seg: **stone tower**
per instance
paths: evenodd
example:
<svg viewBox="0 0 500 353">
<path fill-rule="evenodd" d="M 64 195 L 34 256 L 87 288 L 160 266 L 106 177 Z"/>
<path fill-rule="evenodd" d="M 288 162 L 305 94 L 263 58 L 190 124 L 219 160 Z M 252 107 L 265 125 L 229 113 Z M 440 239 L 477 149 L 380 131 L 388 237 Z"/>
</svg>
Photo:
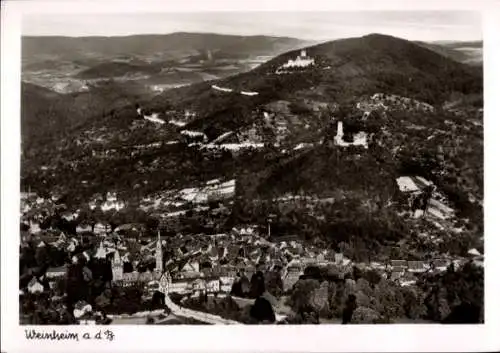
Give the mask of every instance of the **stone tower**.
<svg viewBox="0 0 500 353">
<path fill-rule="evenodd" d="M 337 126 L 337 138 L 339 139 L 343 139 L 344 132 L 343 131 L 343 123 L 342 121 L 338 121 Z"/>
</svg>

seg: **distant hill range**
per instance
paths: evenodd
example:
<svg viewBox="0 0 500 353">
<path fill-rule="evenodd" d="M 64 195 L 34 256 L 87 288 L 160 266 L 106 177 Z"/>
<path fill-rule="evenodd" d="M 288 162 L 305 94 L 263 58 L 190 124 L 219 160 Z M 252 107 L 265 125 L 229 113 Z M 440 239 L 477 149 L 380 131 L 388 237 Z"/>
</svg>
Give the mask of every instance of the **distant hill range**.
<svg viewBox="0 0 500 353">
<path fill-rule="evenodd" d="M 144 103 L 145 107 L 157 111 L 165 111 L 174 107 L 179 110 L 190 109 L 197 112 L 198 120 L 210 118 L 211 124 L 219 121 L 211 118 L 213 114 L 224 116 L 228 109 L 242 109 L 248 111 L 278 99 L 302 96 L 323 101 L 345 101 L 364 94 L 380 92 L 391 93 L 413 98 L 432 104 L 443 104 L 453 93 L 470 94 L 482 94 L 482 72 L 476 68 L 462 64 L 439 52 L 437 48 L 386 35 L 373 34 L 361 37 L 342 39 L 306 47 L 307 55 L 316 59 L 315 65 L 292 74 L 276 75 L 278 67 L 301 54 L 299 48 L 282 54 L 250 71 L 209 83 L 205 82 L 167 91 Z M 47 51 L 61 48 L 61 53 L 85 52 L 94 50 L 116 54 L 129 51 L 153 53 L 161 48 L 167 48 L 167 42 L 178 48 L 187 48 L 198 45 L 206 47 L 214 46 L 249 49 L 248 43 L 254 48 L 269 48 L 277 44 L 298 45 L 299 40 L 287 38 L 225 36 L 221 35 L 177 33 L 164 36 L 138 36 L 114 38 L 95 37 L 81 38 L 49 37 L 27 37 L 23 44 L 26 49 L 35 43 L 36 47 L 47 41 L 47 47 L 42 46 L 37 49 Z M 100 92 L 98 108 L 106 104 L 107 109 L 100 109 L 99 116 L 116 107 L 100 100 L 119 97 L 123 104 L 138 99 L 142 100 L 148 96 L 137 92 L 138 88 L 131 83 L 115 83 L 111 85 L 101 85 L 99 90 L 73 95 L 87 97 Z M 93 77 L 96 70 L 102 72 L 112 69 L 120 74 L 132 70 L 141 71 L 143 67 L 139 64 L 101 64 L 79 74 L 83 76 Z M 24 85 L 23 100 L 30 94 L 42 97 L 30 100 L 30 104 L 25 103 L 27 112 L 37 111 L 38 102 L 45 107 L 52 106 L 45 101 L 52 95 L 34 93 L 33 85 Z M 223 87 L 229 87 L 235 91 L 252 91 L 259 93 L 252 98 L 235 94 L 222 94 L 210 87 L 214 84 Z M 124 43 L 122 47 L 111 43 Z M 25 51 L 26 56 L 32 48 Z M 143 70 L 155 70 L 151 67 Z M 90 109 L 89 114 L 96 110 Z"/>
<path fill-rule="evenodd" d="M 415 43 L 459 62 L 476 66 L 481 66 L 483 62 L 483 41 L 456 42 L 454 41 L 436 42 L 425 42 L 417 41 Z"/>
<path fill-rule="evenodd" d="M 22 54 L 23 60 L 28 61 L 34 57 L 57 57 L 64 60 L 78 60 L 96 58 L 120 57 L 127 59 L 135 57 L 148 58 L 152 60 L 176 59 L 188 55 L 197 55 L 209 51 L 212 55 L 229 56 L 272 55 L 305 45 L 309 42 L 300 39 L 284 37 L 258 36 L 242 36 L 201 33 L 188 33 L 180 32 L 163 35 L 137 35 L 118 37 L 74 37 L 52 36 L 26 36 L 22 38 Z"/>
</svg>

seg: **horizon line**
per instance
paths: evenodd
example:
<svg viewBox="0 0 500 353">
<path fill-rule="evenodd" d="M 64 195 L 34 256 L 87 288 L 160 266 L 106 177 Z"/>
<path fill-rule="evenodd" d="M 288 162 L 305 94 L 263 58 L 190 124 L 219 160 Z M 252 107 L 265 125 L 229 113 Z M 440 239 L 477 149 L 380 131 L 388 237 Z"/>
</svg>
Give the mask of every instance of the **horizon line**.
<svg viewBox="0 0 500 353">
<path fill-rule="evenodd" d="M 154 33 L 117 34 L 115 35 L 70 35 L 48 34 L 27 34 L 29 35 L 21 34 L 21 38 L 69 38 L 73 39 L 90 38 L 122 38 L 144 36 L 166 36 L 178 34 L 195 34 L 208 35 L 227 36 L 247 38 L 264 37 L 272 38 L 291 39 L 310 42 L 325 42 L 353 38 L 361 38 L 367 36 L 376 34 L 381 35 L 390 36 L 414 42 L 420 41 L 429 43 L 448 42 L 458 43 L 475 42 L 483 42 L 483 38 L 467 40 L 439 39 L 435 39 L 431 41 L 420 39 L 409 39 L 389 34 L 377 32 L 373 32 L 358 36 L 318 39 L 303 38 L 288 36 L 283 36 L 268 34 L 251 34 L 247 35 L 226 33 L 222 32 L 208 32 L 198 31 L 194 32 L 186 31 L 174 31 L 176 32 Z"/>
</svg>

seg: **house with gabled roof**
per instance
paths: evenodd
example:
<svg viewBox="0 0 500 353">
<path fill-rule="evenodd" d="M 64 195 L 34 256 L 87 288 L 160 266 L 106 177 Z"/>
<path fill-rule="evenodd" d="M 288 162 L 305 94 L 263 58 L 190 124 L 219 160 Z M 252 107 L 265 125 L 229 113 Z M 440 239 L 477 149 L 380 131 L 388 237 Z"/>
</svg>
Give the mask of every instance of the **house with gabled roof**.
<svg viewBox="0 0 500 353">
<path fill-rule="evenodd" d="M 88 232 L 92 232 L 92 227 L 89 225 L 83 224 L 81 224 L 77 226 L 76 229 L 77 234 Z"/>
<path fill-rule="evenodd" d="M 206 283 L 205 279 L 201 278 L 197 278 L 191 283 L 192 287 L 192 290 L 196 292 L 202 292 L 206 290 Z"/>
<path fill-rule="evenodd" d="M 183 277 L 188 278 L 198 277 L 200 273 L 200 265 L 198 261 L 194 260 L 195 261 L 188 261 L 181 269 L 180 273 Z"/>
<path fill-rule="evenodd" d="M 206 281 L 206 291 L 209 293 L 217 293 L 221 291 L 221 282 L 219 278 L 211 278 Z"/>
<path fill-rule="evenodd" d="M 469 250 L 467 254 L 471 257 L 473 258 L 477 257 L 481 257 L 483 256 L 477 249 L 473 248 Z"/>
<path fill-rule="evenodd" d="M 394 272 L 399 272 L 404 273 L 406 271 L 406 267 L 402 266 L 392 266 L 391 271 Z"/>
<path fill-rule="evenodd" d="M 376 262 L 372 261 L 371 263 L 370 261 L 369 267 L 375 270 L 377 270 L 382 271 L 387 269 L 387 265 L 380 262 Z"/>
<path fill-rule="evenodd" d="M 407 260 L 391 260 L 390 263 L 392 267 L 402 267 L 406 268 L 408 265 Z"/>
<path fill-rule="evenodd" d="M 169 286 L 169 293 L 174 293 L 185 294 L 191 292 L 193 287 L 192 286 L 194 279 L 188 278 L 172 278 L 172 281 Z"/>
<path fill-rule="evenodd" d="M 40 223 L 35 221 L 30 221 L 30 227 L 29 232 L 32 234 L 39 234 L 41 232 Z"/>
<path fill-rule="evenodd" d="M 77 219 L 78 217 L 78 213 L 76 212 L 73 213 L 73 212 L 66 211 L 60 216 L 64 219 L 68 221 L 73 221 Z"/>
<path fill-rule="evenodd" d="M 109 224 L 105 223 L 96 223 L 94 227 L 94 233 L 97 235 L 105 236 L 111 229 L 111 227 Z"/>
<path fill-rule="evenodd" d="M 28 291 L 31 293 L 41 293 L 44 291 L 44 287 L 36 277 L 33 277 L 31 281 L 29 283 L 27 287 Z"/>
<path fill-rule="evenodd" d="M 451 260 L 447 259 L 433 259 L 431 263 L 431 269 L 433 269 L 433 271 L 441 272 L 446 271 L 448 267 L 451 263 Z"/>
<path fill-rule="evenodd" d="M 65 265 L 58 267 L 52 267 L 46 270 L 46 277 L 49 278 L 60 278 L 65 276 L 66 274 L 67 269 Z"/>
<path fill-rule="evenodd" d="M 430 265 L 423 261 L 408 261 L 408 272 L 413 273 L 422 273 L 426 272 L 430 269 Z"/>
</svg>

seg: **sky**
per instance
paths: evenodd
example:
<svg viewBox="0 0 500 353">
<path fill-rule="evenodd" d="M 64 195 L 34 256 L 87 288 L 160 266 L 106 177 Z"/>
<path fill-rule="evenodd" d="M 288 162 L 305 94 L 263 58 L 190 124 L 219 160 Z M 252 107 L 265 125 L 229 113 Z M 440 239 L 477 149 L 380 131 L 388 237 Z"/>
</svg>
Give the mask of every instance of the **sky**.
<svg viewBox="0 0 500 353">
<path fill-rule="evenodd" d="M 305 12 L 246 12 L 150 13 L 119 14 L 113 13 L 89 14 L 32 14 L 23 16 L 22 27 L 22 35 L 106 36 L 118 36 L 138 34 L 166 34 L 176 32 L 198 32 L 243 35 L 261 35 L 284 36 L 314 40 L 327 40 L 360 36 L 371 33 L 387 34 L 411 40 L 437 41 L 442 40 L 458 40 L 465 41 L 482 39 L 481 13 L 468 11 L 397 11 Z"/>
</svg>

